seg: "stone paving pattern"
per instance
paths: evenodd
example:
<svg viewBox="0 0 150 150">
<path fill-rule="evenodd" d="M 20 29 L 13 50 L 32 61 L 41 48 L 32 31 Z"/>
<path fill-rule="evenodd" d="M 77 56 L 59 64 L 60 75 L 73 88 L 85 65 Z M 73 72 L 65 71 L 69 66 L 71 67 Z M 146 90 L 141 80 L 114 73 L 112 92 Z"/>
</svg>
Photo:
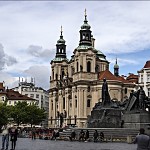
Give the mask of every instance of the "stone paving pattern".
<svg viewBox="0 0 150 150">
<path fill-rule="evenodd" d="M 71 141 L 73 142 L 68 141 L 64 141 L 56 140 L 58 141 L 44 140 L 38 140 L 40 139 L 33 140 L 29 138 L 18 138 L 16 148 L 16 150 L 136 150 L 136 144 L 119 143 L 113 142 L 102 143 L 98 142 L 98 143 L 89 142 L 85 142 Z M 2 138 L 0 135 L 0 149 L 2 145 Z M 9 150 L 11 147 L 11 142 L 9 145 Z"/>
</svg>

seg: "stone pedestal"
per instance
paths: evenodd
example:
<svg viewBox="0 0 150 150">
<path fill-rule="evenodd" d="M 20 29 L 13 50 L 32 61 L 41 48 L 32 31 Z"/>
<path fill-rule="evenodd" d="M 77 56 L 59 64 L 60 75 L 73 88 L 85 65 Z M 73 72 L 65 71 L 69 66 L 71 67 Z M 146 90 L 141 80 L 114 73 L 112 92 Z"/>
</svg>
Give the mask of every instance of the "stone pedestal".
<svg viewBox="0 0 150 150">
<path fill-rule="evenodd" d="M 88 117 L 88 127 L 91 128 L 120 128 L 121 126 L 121 110 L 117 108 L 101 108 L 99 109 L 95 109 L 91 112 L 91 116 Z"/>
<path fill-rule="evenodd" d="M 127 128 L 132 128 L 140 130 L 138 129 L 143 128 L 144 128 L 146 133 L 150 134 L 150 113 L 146 111 L 135 111 L 137 112 L 133 111 L 134 112 L 130 111 L 126 111 L 122 118 L 123 121 L 124 119 L 124 126 L 122 127 Z"/>
</svg>

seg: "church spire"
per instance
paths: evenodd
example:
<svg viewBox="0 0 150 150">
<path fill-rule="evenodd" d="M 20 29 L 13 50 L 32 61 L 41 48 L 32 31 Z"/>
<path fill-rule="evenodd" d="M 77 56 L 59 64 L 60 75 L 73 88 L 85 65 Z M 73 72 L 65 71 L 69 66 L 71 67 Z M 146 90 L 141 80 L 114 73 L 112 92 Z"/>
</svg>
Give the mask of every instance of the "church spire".
<svg viewBox="0 0 150 150">
<path fill-rule="evenodd" d="M 85 18 L 84 23 L 81 27 L 81 30 L 79 31 L 80 33 L 80 40 L 79 45 L 83 45 L 92 46 L 91 37 L 91 32 L 90 28 L 92 27 L 88 24 L 87 17 L 87 13 L 85 8 L 85 16 L 84 14 Z"/>
<path fill-rule="evenodd" d="M 61 27 L 60 34 L 60 38 L 57 42 L 56 47 L 56 58 L 66 58 L 66 50 L 65 39 L 64 41 L 63 36 L 62 32 L 63 34 L 62 25 Z"/>
<path fill-rule="evenodd" d="M 117 56 L 116 58 L 116 62 L 114 66 L 114 74 L 115 76 L 119 76 L 119 65 L 117 63 Z"/>
</svg>

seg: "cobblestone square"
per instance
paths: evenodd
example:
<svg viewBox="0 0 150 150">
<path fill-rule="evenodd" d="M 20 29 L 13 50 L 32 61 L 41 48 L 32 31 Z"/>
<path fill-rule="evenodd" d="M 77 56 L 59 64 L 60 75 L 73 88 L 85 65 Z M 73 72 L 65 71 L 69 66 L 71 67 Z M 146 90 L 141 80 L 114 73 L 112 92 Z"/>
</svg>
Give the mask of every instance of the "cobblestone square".
<svg viewBox="0 0 150 150">
<path fill-rule="evenodd" d="M 16 148 L 16 150 L 136 150 L 136 146 L 135 144 L 119 143 L 114 142 L 102 143 L 85 142 L 71 141 L 73 142 L 67 141 L 62 141 L 56 140 L 58 141 L 44 140 L 38 140 L 40 139 L 33 140 L 29 138 L 18 138 Z M 0 147 L 2 144 L 2 138 L 0 135 Z M 9 150 L 11 147 L 11 143 L 9 143 Z"/>
</svg>

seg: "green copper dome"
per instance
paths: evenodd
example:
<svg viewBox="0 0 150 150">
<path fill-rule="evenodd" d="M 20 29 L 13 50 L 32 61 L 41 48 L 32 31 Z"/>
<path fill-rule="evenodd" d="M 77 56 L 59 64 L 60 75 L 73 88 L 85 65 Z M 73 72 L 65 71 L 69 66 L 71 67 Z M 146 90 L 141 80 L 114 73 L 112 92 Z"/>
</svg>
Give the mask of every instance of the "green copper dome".
<svg viewBox="0 0 150 150">
<path fill-rule="evenodd" d="M 115 63 L 114 68 L 119 68 L 119 66 L 120 65 L 116 64 Z"/>
<path fill-rule="evenodd" d="M 65 44 L 65 40 L 64 40 L 62 35 L 61 34 L 59 41 L 58 39 L 57 44 Z"/>
<path fill-rule="evenodd" d="M 117 63 L 117 59 L 116 57 L 116 62 L 114 66 L 114 69 L 119 69 L 119 65 Z"/>
</svg>

